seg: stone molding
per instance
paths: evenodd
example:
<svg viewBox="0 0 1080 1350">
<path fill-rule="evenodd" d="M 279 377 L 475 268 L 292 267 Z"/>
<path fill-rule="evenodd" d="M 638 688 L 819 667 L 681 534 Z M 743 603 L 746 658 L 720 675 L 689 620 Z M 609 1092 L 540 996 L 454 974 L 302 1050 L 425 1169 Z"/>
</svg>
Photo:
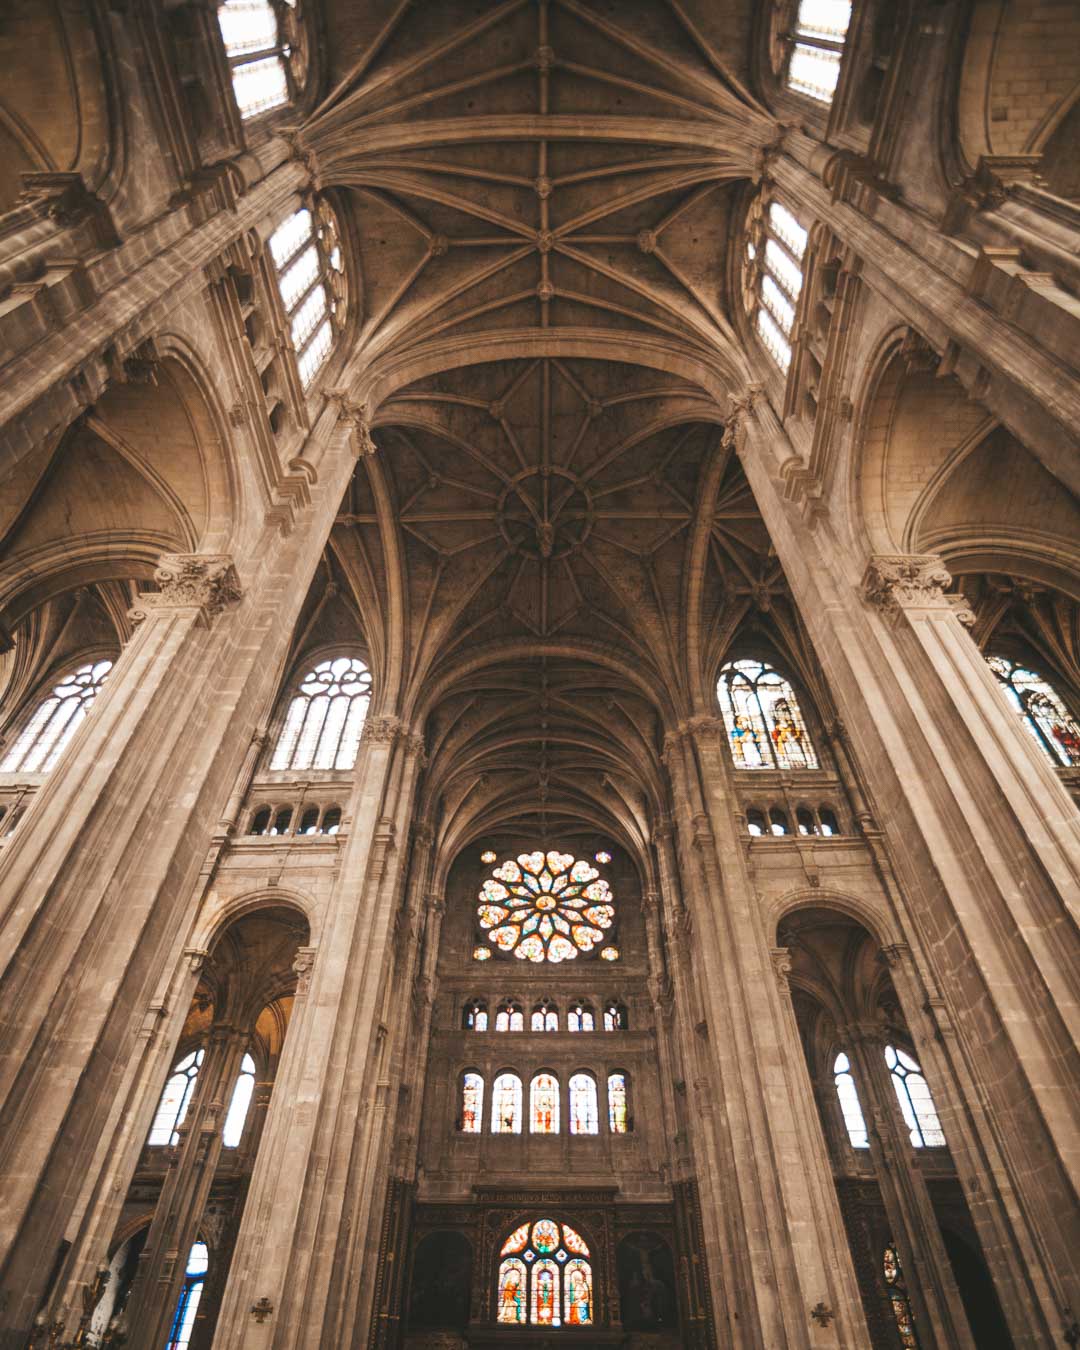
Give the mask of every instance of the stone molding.
<svg viewBox="0 0 1080 1350">
<path fill-rule="evenodd" d="M 862 581 L 862 590 L 865 599 L 893 621 L 906 610 L 936 609 L 953 612 L 959 621 L 966 626 L 972 626 L 975 617 L 963 596 L 946 594 L 952 578 L 939 554 L 876 554 L 869 559 Z"/>
<path fill-rule="evenodd" d="M 157 592 L 139 592 L 138 603 L 127 612 L 132 625 L 137 626 L 154 614 L 169 611 L 195 609 L 199 610 L 199 621 L 207 628 L 227 606 L 239 602 L 243 593 L 231 556 L 222 554 L 164 554 L 160 559 L 154 577 L 160 588 Z"/>
</svg>

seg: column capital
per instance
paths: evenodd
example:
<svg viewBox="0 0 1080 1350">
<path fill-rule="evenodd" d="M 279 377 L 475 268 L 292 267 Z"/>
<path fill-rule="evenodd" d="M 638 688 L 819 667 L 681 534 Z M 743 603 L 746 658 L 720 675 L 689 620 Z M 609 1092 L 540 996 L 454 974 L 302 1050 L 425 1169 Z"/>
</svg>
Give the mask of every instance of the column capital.
<svg viewBox="0 0 1080 1350">
<path fill-rule="evenodd" d="M 160 589 L 155 592 L 139 592 L 138 602 L 127 614 L 135 627 L 154 614 L 167 611 L 194 609 L 199 611 L 199 621 L 207 628 L 224 608 L 239 601 L 243 594 L 232 558 L 223 554 L 163 554 L 153 576 Z"/>
<path fill-rule="evenodd" d="M 927 609 L 952 610 L 960 622 L 968 626 L 974 623 L 974 616 L 962 596 L 945 594 L 953 579 L 939 554 L 876 554 L 869 558 L 862 582 L 862 590 L 865 599 L 894 621 L 905 611 Z"/>
<path fill-rule="evenodd" d="M 777 984 L 783 994 L 790 990 L 789 977 L 792 966 L 791 948 L 785 947 L 769 948 L 769 954 Z"/>
<path fill-rule="evenodd" d="M 317 948 L 312 946 L 303 946 L 298 948 L 297 952 L 291 967 L 297 978 L 296 996 L 299 997 L 307 993 L 310 983 Z"/>
<path fill-rule="evenodd" d="M 364 723 L 361 739 L 370 742 L 394 744 L 402 733 L 402 722 L 397 716 L 389 716 L 369 718 Z"/>
</svg>

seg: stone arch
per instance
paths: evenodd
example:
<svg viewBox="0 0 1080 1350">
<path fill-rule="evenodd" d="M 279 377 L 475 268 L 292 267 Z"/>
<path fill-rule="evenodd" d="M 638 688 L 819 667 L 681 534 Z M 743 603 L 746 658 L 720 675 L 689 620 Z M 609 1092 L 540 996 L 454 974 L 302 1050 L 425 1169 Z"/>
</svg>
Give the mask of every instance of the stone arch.
<svg viewBox="0 0 1080 1350">
<path fill-rule="evenodd" d="M 308 944 L 314 945 L 318 939 L 319 908 L 311 896 L 292 888 L 266 887 L 241 893 L 208 905 L 200 918 L 199 926 L 192 932 L 189 945 L 197 949 L 212 951 L 228 928 L 239 920 L 263 911 L 281 911 L 291 913 L 308 928 Z"/>
</svg>

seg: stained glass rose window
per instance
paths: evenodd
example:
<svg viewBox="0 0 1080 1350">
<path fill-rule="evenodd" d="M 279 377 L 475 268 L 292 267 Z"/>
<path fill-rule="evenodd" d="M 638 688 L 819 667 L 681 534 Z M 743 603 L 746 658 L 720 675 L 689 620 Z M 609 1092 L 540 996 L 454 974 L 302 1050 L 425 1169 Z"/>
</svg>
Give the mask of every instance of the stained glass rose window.
<svg viewBox="0 0 1080 1350">
<path fill-rule="evenodd" d="M 610 886 L 593 864 L 556 851 L 535 851 L 501 863 L 480 890 L 477 914 L 482 937 L 495 951 L 533 962 L 559 962 L 594 953 L 605 956 L 618 950 L 609 945 L 614 935 L 614 904 Z M 488 949 L 481 943 L 474 956 Z"/>
</svg>

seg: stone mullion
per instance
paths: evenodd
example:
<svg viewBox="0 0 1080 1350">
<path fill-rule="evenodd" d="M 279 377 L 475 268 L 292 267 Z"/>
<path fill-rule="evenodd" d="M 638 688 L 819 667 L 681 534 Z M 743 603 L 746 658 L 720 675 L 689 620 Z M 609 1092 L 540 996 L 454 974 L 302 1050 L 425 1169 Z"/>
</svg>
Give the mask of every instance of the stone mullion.
<svg viewBox="0 0 1080 1350">
<path fill-rule="evenodd" d="M 711 717 L 691 720 L 686 739 L 693 745 L 703 818 L 697 829 L 718 927 L 717 968 L 711 972 L 707 988 L 726 993 L 728 1024 L 735 1049 L 733 1071 L 724 1082 L 739 1083 L 746 1114 L 741 1183 L 761 1195 L 766 1220 L 759 1241 L 774 1269 L 783 1328 L 774 1332 L 775 1344 L 801 1343 L 808 1333 L 809 1344 L 861 1346 L 865 1343 L 864 1317 L 832 1178 L 832 1172 L 793 1015 L 784 1020 L 783 1003 L 758 915 L 743 842 L 736 833 L 723 722 Z M 725 1094 L 730 1114 L 732 1093 Z M 727 1034 L 718 1029 L 709 1037 Z"/>
<path fill-rule="evenodd" d="M 395 754 L 404 753 L 396 718 L 368 718 L 347 811 L 351 821 L 311 976 L 302 976 L 282 1056 L 215 1335 L 216 1347 L 266 1346 L 268 1333 L 276 1350 L 319 1342 L 346 1199 L 345 1180 L 338 1158 L 351 1152 L 367 1091 L 368 1050 L 377 1055 L 386 1034 L 374 1025 L 394 917 L 384 889 L 388 853 L 395 853 L 395 803 L 387 799 L 395 776 Z M 271 1307 L 267 1318 L 256 1323 L 249 1308 L 264 1297 Z"/>
<path fill-rule="evenodd" d="M 875 801 L 896 880 L 897 924 L 920 970 L 952 974 L 947 1015 L 956 1032 L 949 1063 L 963 1056 L 972 1075 L 1000 1086 L 989 1103 L 966 1092 L 960 1100 L 994 1186 L 985 1201 L 996 1209 L 998 1230 L 1011 1236 L 995 1250 L 1010 1271 L 1004 1283 L 1029 1290 L 1027 1320 L 1034 1340 L 1051 1338 L 1077 1302 L 1075 1244 L 1058 1197 L 1075 1189 L 1071 1061 L 1077 1043 L 1066 1022 L 1075 1012 L 1063 936 L 1080 866 L 1080 832 L 1074 808 L 1056 775 L 995 687 L 994 678 L 961 623 L 941 560 L 927 556 L 874 558 L 860 586 L 847 548 L 836 539 L 827 517 L 812 528 L 782 496 L 780 468 L 791 447 L 770 408 L 753 398 L 739 416 L 735 444 Z M 969 1075 L 949 1073 L 939 1088 L 946 1103 Z M 1039 987 L 1048 995 L 1036 1011 L 1033 1000 Z"/>
<path fill-rule="evenodd" d="M 249 1033 L 224 1023 L 213 1026 L 187 1116 L 179 1131 L 180 1139 L 163 1183 L 131 1296 L 127 1315 L 129 1344 L 153 1350 L 166 1343 L 182 1285 L 189 1251 L 197 1238 L 222 1148 L 222 1127 L 241 1060 L 249 1040 Z"/>
<path fill-rule="evenodd" d="M 927 1350 L 957 1346 L 975 1350 L 926 1183 L 918 1167 L 884 1059 L 885 1038 L 879 1026 L 852 1023 L 840 1029 L 852 1063 L 853 1074 L 866 1117 L 872 1159 L 893 1238 L 899 1252 L 915 1314 L 920 1343 Z"/>
</svg>

